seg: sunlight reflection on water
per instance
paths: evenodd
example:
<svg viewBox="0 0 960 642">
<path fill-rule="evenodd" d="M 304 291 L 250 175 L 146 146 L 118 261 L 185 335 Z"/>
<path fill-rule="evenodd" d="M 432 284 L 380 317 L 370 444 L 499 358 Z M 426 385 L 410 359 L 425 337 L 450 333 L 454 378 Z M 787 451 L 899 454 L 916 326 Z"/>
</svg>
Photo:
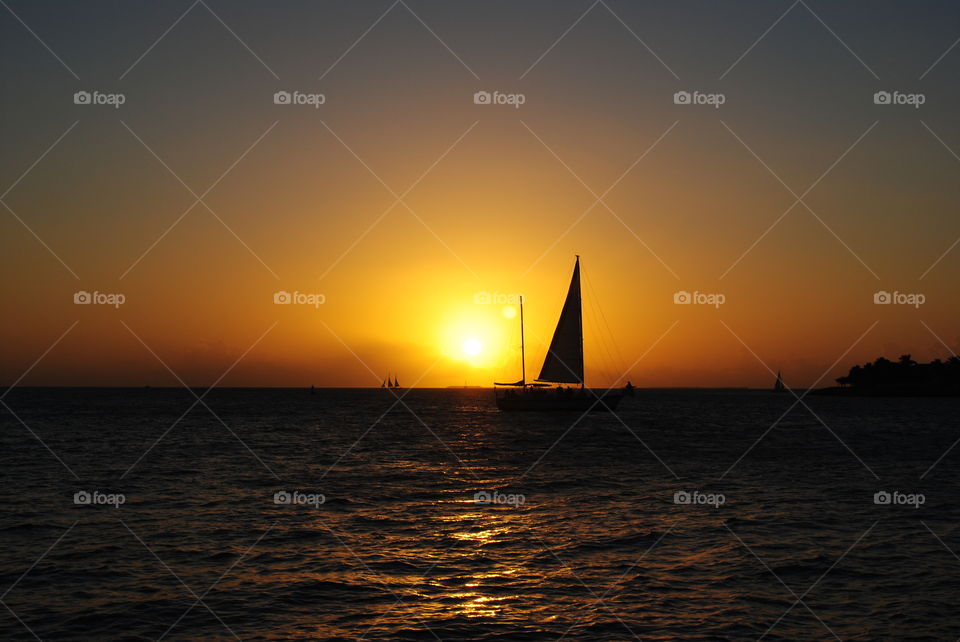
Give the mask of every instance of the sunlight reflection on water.
<svg viewBox="0 0 960 642">
<path fill-rule="evenodd" d="M 69 627 L 74 637 L 159 637 L 175 622 L 170 637 L 220 637 L 232 630 L 245 638 L 427 639 L 545 639 L 700 638 L 757 638 L 776 621 L 773 635 L 796 639 L 830 634 L 801 604 L 782 617 L 795 599 L 777 577 L 799 594 L 825 575 L 803 601 L 839 636 L 956 638 L 958 624 L 942 616 L 952 610 L 957 587 L 955 560 L 924 527 L 921 520 L 957 551 L 958 508 L 943 498 L 956 496 L 958 465 L 947 457 L 929 489 L 913 481 L 955 438 L 955 409 L 931 399 L 856 406 L 850 400 L 816 399 L 818 414 L 885 478 L 927 493 L 928 504 L 909 512 L 881 511 L 871 502 L 878 484 L 833 436 L 805 417 L 789 415 L 723 482 L 719 477 L 785 409 L 782 397 L 744 393 L 641 393 L 618 413 L 643 436 L 645 446 L 609 416 L 589 416 L 559 441 L 567 427 L 558 417 L 508 416 L 490 410 L 489 391 L 413 391 L 408 402 L 432 433 L 404 409 L 391 412 L 370 430 L 387 400 L 367 391 L 213 391 L 209 402 L 283 481 L 274 480 L 212 417 L 193 413 L 148 455 L 126 482 L 117 483 L 120 473 L 184 410 L 187 394 L 106 391 L 62 398 L 51 392 L 14 391 L 9 398 L 58 453 L 77 466 L 89 486 L 125 492 L 128 501 L 119 508 L 77 507 L 70 501 L 77 485 L 56 463 L 35 457 L 36 444 L 5 419 L 0 454 L 10 489 L 0 523 L 6 542 L 1 578 L 10 586 L 76 519 L 80 523 L 4 599 L 44 639 Z M 728 502 L 719 507 L 674 504 L 674 493 L 682 489 L 724 492 Z M 273 504 L 278 489 L 323 493 L 327 501 L 318 507 Z M 494 496 L 524 495 L 521 505 L 476 502 L 481 491 Z M 91 431 L 99 430 L 115 451 L 106 459 Z M 844 552 L 877 520 L 880 524 L 832 568 Z M 646 447 L 677 471 L 676 479 Z M 216 582 L 200 604 L 195 599 Z M 912 432 L 902 429 L 909 413 Z"/>
</svg>

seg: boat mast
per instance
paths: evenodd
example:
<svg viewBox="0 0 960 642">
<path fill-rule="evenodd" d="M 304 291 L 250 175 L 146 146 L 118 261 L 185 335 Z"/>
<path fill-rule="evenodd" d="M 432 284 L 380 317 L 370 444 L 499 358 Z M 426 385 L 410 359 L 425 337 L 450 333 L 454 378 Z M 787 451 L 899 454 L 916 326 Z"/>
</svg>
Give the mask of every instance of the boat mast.
<svg viewBox="0 0 960 642">
<path fill-rule="evenodd" d="M 523 316 L 523 297 L 521 294 L 519 303 L 520 311 L 521 333 L 521 355 L 522 377 L 521 381 L 523 386 L 525 386 L 525 352 L 524 339 Z"/>
<path fill-rule="evenodd" d="M 578 323 L 580 330 L 579 341 L 580 339 L 580 348 L 581 364 L 584 364 L 583 351 L 583 335 L 582 312 L 582 295 L 581 295 L 578 307 Z M 581 377 L 581 390 L 584 389 L 585 372 L 582 372 Z M 580 259 L 579 255 L 576 255 L 576 264 L 579 269 Z M 579 283 L 578 288 L 579 290 Z"/>
</svg>

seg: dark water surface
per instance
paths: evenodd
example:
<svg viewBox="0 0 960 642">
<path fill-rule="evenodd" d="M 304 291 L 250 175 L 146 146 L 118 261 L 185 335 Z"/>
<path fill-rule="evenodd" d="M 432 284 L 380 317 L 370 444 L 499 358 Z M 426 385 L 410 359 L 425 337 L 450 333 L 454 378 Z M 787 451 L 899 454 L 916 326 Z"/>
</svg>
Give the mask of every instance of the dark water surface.
<svg viewBox="0 0 960 642">
<path fill-rule="evenodd" d="M 795 400 L 789 395 L 743 391 L 640 391 L 614 415 L 544 415 L 500 414 L 485 390 L 413 390 L 396 406 L 389 390 L 213 390 L 199 405 L 187 390 L 13 389 L 0 409 L 0 468 L 3 472 L 0 637 L 7 639 L 390 639 L 514 640 L 589 639 L 957 639 L 960 634 L 960 481 L 960 448 L 946 452 L 960 436 L 956 399 L 807 398 L 771 428 Z M 875 504 L 879 491 L 924 494 L 922 506 Z M 74 504 L 79 491 L 124 495 L 122 506 Z M 324 495 L 323 505 L 274 503 L 278 491 Z M 674 503 L 680 491 L 697 492 L 721 505 Z M 478 491 L 505 503 L 477 504 Z"/>
</svg>

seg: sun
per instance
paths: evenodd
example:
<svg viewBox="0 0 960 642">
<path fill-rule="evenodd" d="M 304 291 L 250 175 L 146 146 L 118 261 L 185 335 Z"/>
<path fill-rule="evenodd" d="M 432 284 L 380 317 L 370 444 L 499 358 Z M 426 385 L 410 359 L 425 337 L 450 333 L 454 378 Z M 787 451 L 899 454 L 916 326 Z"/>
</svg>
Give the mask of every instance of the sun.
<svg viewBox="0 0 960 642">
<path fill-rule="evenodd" d="M 508 351 L 510 357 L 514 356 L 513 343 L 519 344 L 518 331 L 514 332 L 516 325 L 504 319 L 501 315 L 501 305 L 476 305 L 471 298 L 468 303 L 458 308 L 452 306 L 447 314 L 437 318 L 437 346 L 441 355 L 453 365 L 472 369 L 489 370 L 497 366 L 505 357 L 504 350 Z"/>
<path fill-rule="evenodd" d="M 475 338 L 469 338 L 463 342 L 462 349 L 464 353 L 471 356 L 475 356 L 479 355 L 483 347 L 480 341 Z"/>
</svg>

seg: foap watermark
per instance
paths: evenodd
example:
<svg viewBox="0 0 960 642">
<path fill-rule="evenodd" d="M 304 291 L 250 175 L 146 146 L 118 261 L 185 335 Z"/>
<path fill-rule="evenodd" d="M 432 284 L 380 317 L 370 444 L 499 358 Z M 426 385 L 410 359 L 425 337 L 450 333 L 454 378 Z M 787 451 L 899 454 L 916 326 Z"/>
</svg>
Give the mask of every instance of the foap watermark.
<svg viewBox="0 0 960 642">
<path fill-rule="evenodd" d="M 111 305 L 118 308 L 125 303 L 126 298 L 124 294 L 120 293 L 102 293 L 98 291 L 90 292 L 81 290 L 74 293 L 73 298 L 74 304 L 81 305 Z"/>
<path fill-rule="evenodd" d="M 673 303 L 679 305 L 712 305 L 716 308 L 725 303 L 726 298 L 724 294 L 720 293 L 702 293 L 696 290 L 692 293 L 685 291 L 676 291 L 673 296 Z"/>
<path fill-rule="evenodd" d="M 124 494 L 120 493 L 104 493 L 97 490 L 91 491 L 81 490 L 74 493 L 73 502 L 76 505 L 108 505 L 117 508 L 126 502 L 126 498 Z"/>
<path fill-rule="evenodd" d="M 495 490 L 493 491 L 479 491 L 474 494 L 474 503 L 480 505 L 508 505 L 516 508 L 525 504 L 525 495 L 516 493 L 501 493 Z"/>
<path fill-rule="evenodd" d="M 274 293 L 273 298 L 274 304 L 283 305 L 311 305 L 317 308 L 325 303 L 325 295 L 318 293 L 302 293 L 298 291 L 290 292 L 281 290 Z"/>
<path fill-rule="evenodd" d="M 924 294 L 920 293 L 902 293 L 898 291 L 890 292 L 881 290 L 873 294 L 873 302 L 877 305 L 911 305 L 917 308 L 925 303 L 926 298 Z"/>
<path fill-rule="evenodd" d="M 718 108 L 726 102 L 725 94 L 721 93 L 706 93 L 698 91 L 689 92 L 682 90 L 674 93 L 673 98 L 674 105 L 706 105 Z"/>
<path fill-rule="evenodd" d="M 74 93 L 73 98 L 74 105 L 106 105 L 111 106 L 117 109 L 127 101 L 124 93 L 106 93 L 95 90 L 91 92 L 85 90 L 81 90 Z"/>
<path fill-rule="evenodd" d="M 306 105 L 311 106 L 317 109 L 326 102 L 326 98 L 324 94 L 320 93 L 307 93 L 296 90 L 292 92 L 282 90 L 274 93 L 273 98 L 274 104 L 281 105 Z"/>
<path fill-rule="evenodd" d="M 296 490 L 290 491 L 282 490 L 273 494 L 273 503 L 277 505 L 303 505 L 312 506 L 316 508 L 325 503 L 325 496 L 321 493 L 308 493 Z"/>
<path fill-rule="evenodd" d="M 698 490 L 690 491 L 682 490 L 674 493 L 673 498 L 674 504 L 681 505 L 708 505 L 717 508 L 727 502 L 724 494 L 720 493 L 702 493 Z"/>
<path fill-rule="evenodd" d="M 904 493 L 896 490 L 891 492 L 882 490 L 875 493 L 873 497 L 873 503 L 877 505 L 911 506 L 916 509 L 925 503 L 925 495 L 921 493 Z"/>
<path fill-rule="evenodd" d="M 518 108 L 526 102 L 525 94 L 519 93 L 503 93 L 499 91 L 490 92 L 481 90 L 474 93 L 473 98 L 474 104 L 481 105 L 509 105 Z"/>
<path fill-rule="evenodd" d="M 873 98 L 874 105 L 902 105 L 911 106 L 917 109 L 927 101 L 924 93 L 906 93 L 898 91 L 889 92 L 881 90 L 874 93 Z"/>
<path fill-rule="evenodd" d="M 515 293 L 511 294 L 505 293 L 480 291 L 474 294 L 474 303 L 480 305 L 488 305 L 492 304 L 501 305 L 518 305 L 522 300 L 522 294 Z"/>
</svg>

